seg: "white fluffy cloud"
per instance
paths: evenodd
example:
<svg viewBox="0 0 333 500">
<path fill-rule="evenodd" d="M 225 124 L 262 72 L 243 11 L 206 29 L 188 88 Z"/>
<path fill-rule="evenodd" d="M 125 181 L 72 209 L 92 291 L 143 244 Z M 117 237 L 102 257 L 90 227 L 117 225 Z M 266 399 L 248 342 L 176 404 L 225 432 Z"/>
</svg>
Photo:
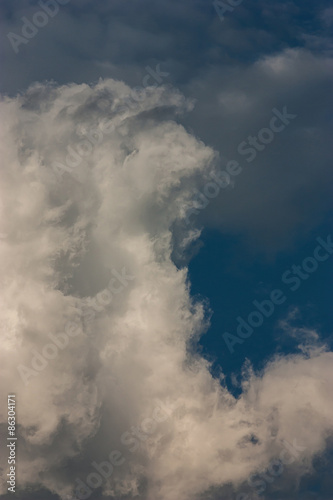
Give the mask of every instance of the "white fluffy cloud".
<svg viewBox="0 0 333 500">
<path fill-rule="evenodd" d="M 199 235 L 183 223 L 184 210 L 190 199 L 198 177 L 204 178 L 215 159 L 214 151 L 192 136 L 170 116 L 187 110 L 191 107 L 177 91 L 165 88 L 149 89 L 136 108 L 123 108 L 122 101 L 131 91 L 124 83 L 108 80 L 91 87 L 84 85 L 34 85 L 22 96 L 1 101 L 1 155 L 4 165 L 1 178 L 1 232 L 7 235 L 1 242 L 1 376 L 2 401 L 8 392 L 16 394 L 20 437 L 19 458 L 19 485 L 23 488 L 29 485 L 43 486 L 65 498 L 72 494 L 77 476 L 84 480 L 92 470 L 91 462 L 105 460 L 113 449 L 121 450 L 126 460 L 102 486 L 106 494 L 131 498 L 139 489 L 147 500 L 192 499 L 209 488 L 231 483 L 237 488 L 257 467 L 262 467 L 280 451 L 282 440 L 300 442 L 305 449 L 299 458 L 298 466 L 308 467 L 313 455 L 325 449 L 325 440 L 332 432 L 332 353 L 314 348 L 303 355 L 279 359 L 271 363 L 262 374 L 245 376 L 243 395 L 237 400 L 209 373 L 209 364 L 193 351 L 193 342 L 207 327 L 204 306 L 191 300 L 186 268 L 178 269 L 170 258 L 176 242 L 180 250 Z M 115 125 L 72 172 L 56 175 L 53 162 L 64 162 L 69 146 L 76 150 L 85 130 L 96 129 L 106 118 Z M 50 341 L 50 336 L 67 331 L 68 321 L 76 325 L 76 331 L 65 347 L 25 384 L 17 369 L 20 364 L 30 368 L 32 360 Z M 148 442 L 132 453 L 121 441 L 121 435 L 153 415 L 159 400 L 170 409 L 170 417 L 157 425 Z M 80 314 L 80 308 L 107 288 L 115 273 L 122 273 L 124 267 L 132 279 L 99 308 L 89 321 Z M 5 426 L 6 418 L 2 405 L 1 421 Z"/>
</svg>

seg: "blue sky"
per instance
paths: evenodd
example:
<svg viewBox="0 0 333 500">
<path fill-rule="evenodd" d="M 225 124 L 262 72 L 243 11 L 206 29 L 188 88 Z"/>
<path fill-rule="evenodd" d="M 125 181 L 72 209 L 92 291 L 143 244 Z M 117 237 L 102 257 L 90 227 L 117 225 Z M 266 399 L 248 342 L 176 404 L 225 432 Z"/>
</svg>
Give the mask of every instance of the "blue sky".
<svg viewBox="0 0 333 500">
<path fill-rule="evenodd" d="M 303 327 L 320 330 L 322 339 L 332 347 L 332 327 L 331 306 L 328 292 L 332 277 L 332 265 L 329 259 L 321 264 L 318 268 L 308 279 L 302 280 L 298 289 L 294 291 L 290 290 L 291 284 L 282 283 L 282 274 L 291 269 L 294 264 L 299 265 L 306 257 L 311 256 L 316 245 L 316 237 L 329 234 L 330 223 L 326 223 L 318 227 L 306 240 L 299 243 L 295 249 L 283 252 L 268 260 L 260 254 L 254 255 L 239 237 L 224 237 L 215 231 L 207 231 L 203 236 L 204 245 L 190 263 L 189 269 L 193 293 L 209 298 L 212 313 L 211 326 L 206 334 L 202 338 L 201 343 L 207 356 L 214 360 L 216 369 L 223 367 L 223 371 L 228 377 L 232 374 L 239 375 L 246 359 L 250 359 L 255 369 L 262 369 L 267 359 L 278 353 L 288 354 L 296 352 L 299 339 L 289 339 L 278 324 L 297 308 L 298 313 L 293 324 Z M 275 307 L 272 316 L 266 319 L 243 344 L 235 344 L 232 354 L 223 338 L 225 332 L 235 334 L 238 323 L 236 319 L 239 315 L 245 319 L 255 308 L 253 301 L 261 302 L 268 299 L 270 292 L 275 289 L 282 289 L 286 298 L 284 303 Z"/>
<path fill-rule="evenodd" d="M 3 398 L 14 388 L 21 406 L 17 488 L 15 495 L 2 488 L 0 498 L 73 500 L 83 480 L 90 499 L 133 499 L 138 491 L 144 500 L 241 500 L 274 499 L 332 500 L 332 408 L 331 397 L 333 329 L 331 290 L 333 276 L 332 223 L 332 154 L 333 6 L 329 0 L 253 1 L 93 0 L 1 1 L 1 41 L 2 170 L 1 197 L 2 290 Z M 103 461 L 108 451 L 127 442 L 124 433 L 141 446 L 124 456 L 127 465 L 95 488 L 89 478 L 93 461 Z M 262 492 L 250 479 L 270 467 L 287 442 L 305 445 L 292 463 L 265 480 Z M 166 404 L 173 416 L 151 433 L 143 430 L 158 401 Z M 67 347 L 56 347 L 55 359 L 30 361 L 44 352 L 46 340 L 61 332 Z M 83 333 L 75 342 L 65 328 L 69 320 Z M 272 313 L 257 312 L 263 302 Z M 249 315 L 261 324 L 251 327 Z M 22 366 L 29 367 L 29 376 L 22 375 Z"/>
</svg>

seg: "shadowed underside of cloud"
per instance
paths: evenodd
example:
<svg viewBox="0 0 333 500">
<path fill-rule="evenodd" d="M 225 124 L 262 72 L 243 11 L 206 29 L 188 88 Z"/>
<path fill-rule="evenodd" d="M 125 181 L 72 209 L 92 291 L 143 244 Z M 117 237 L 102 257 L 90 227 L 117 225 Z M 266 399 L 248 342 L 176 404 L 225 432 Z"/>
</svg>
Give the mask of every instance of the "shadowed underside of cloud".
<svg viewBox="0 0 333 500">
<path fill-rule="evenodd" d="M 262 468 L 280 452 L 284 441 L 299 443 L 303 448 L 292 468 L 291 483 L 296 484 L 301 474 L 310 469 L 313 457 L 325 450 L 327 438 L 332 434 L 332 354 L 316 344 L 301 355 L 276 359 L 260 374 L 244 373 L 243 393 L 237 400 L 210 374 L 208 362 L 195 353 L 195 341 L 208 327 L 206 306 L 191 299 L 186 267 L 178 270 L 171 257 L 175 240 L 180 253 L 201 234 L 184 223 L 185 210 L 198 179 L 205 179 L 209 168 L 215 166 L 216 154 L 177 123 L 176 116 L 193 106 L 172 88 L 147 89 L 144 97 L 131 108 L 122 104 L 131 91 L 124 83 L 106 79 L 93 87 L 86 85 L 35 85 L 20 97 L 1 100 L 1 155 L 4 165 L 1 178 L 2 213 L 1 231 L 7 235 L 1 242 L 1 346 L 2 387 L 17 394 L 19 433 L 19 485 L 23 490 L 30 485 L 44 488 L 65 498 L 73 494 L 77 476 L 84 480 L 92 470 L 92 462 L 106 460 L 112 450 L 121 450 L 126 460 L 102 486 L 104 494 L 117 498 L 132 498 L 139 490 L 147 500 L 191 500 L 213 487 L 229 486 L 235 490 L 258 468 Z M 50 336 L 65 332 L 70 320 L 76 327 L 76 333 L 47 365 L 24 381 L 16 367 L 31 367 L 31 361 L 50 341 Z M 169 418 L 160 422 L 138 449 L 132 451 L 121 442 L 122 434 L 149 418 L 160 403 L 168 409 Z M 112 294 L 112 300 L 103 299 L 101 293 L 118 273 L 124 276 L 123 268 L 129 281 Z M 96 297 L 101 299 L 89 320 L 80 315 L 80 307 Z M 98 143 L 80 147 L 90 132 Z M 168 119 L 159 118 L 158 109 L 168 109 Z M 109 133 L 97 134 L 104 123 L 109 123 Z M 62 172 L 55 164 L 70 167 Z M 72 167 L 65 158 L 70 153 L 72 158 Z M 6 423 L 6 415 L 1 413 L 1 422 Z"/>
</svg>

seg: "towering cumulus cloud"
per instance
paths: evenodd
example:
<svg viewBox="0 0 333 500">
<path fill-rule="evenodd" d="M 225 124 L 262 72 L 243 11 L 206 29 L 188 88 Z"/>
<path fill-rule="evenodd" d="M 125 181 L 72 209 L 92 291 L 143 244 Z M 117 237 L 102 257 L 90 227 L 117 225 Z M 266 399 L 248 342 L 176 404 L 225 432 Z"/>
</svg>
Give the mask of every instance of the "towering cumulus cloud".
<svg viewBox="0 0 333 500">
<path fill-rule="evenodd" d="M 236 492 L 256 470 L 264 468 L 284 450 L 289 450 L 288 467 L 295 469 L 294 479 L 310 466 L 313 455 L 324 450 L 326 440 L 332 431 L 332 354 L 315 344 L 298 356 L 273 360 L 261 374 L 245 374 L 242 394 L 237 400 L 210 374 L 209 365 L 195 350 L 195 342 L 208 326 L 205 306 L 191 299 L 186 267 L 176 267 L 172 255 L 181 255 L 200 233 L 184 221 L 196 184 L 206 178 L 216 162 L 216 154 L 177 123 L 177 116 L 193 106 L 176 91 L 165 87 L 149 88 L 130 101 L 131 89 L 121 82 L 106 80 L 94 85 L 34 85 L 22 96 L 1 99 L 1 157 L 4 165 L 1 174 L 1 332 L 1 385 L 4 399 L 8 390 L 17 396 L 19 443 L 19 487 L 23 492 L 29 488 L 57 493 L 61 498 L 133 498 L 139 493 L 147 500 L 191 500 L 206 492 Z M 1 414 L 1 425 L 6 426 L 6 414 Z M 1 494 L 8 490 L 4 481 Z"/>
</svg>

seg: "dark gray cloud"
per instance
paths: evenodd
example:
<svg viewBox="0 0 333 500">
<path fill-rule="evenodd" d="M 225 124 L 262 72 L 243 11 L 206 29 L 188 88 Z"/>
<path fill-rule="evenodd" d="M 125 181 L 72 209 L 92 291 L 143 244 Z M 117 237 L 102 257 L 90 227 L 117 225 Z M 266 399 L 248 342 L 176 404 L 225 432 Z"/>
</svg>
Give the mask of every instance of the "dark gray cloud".
<svg viewBox="0 0 333 500">
<path fill-rule="evenodd" d="M 225 168 L 226 160 L 237 160 L 242 168 L 241 173 L 234 177 L 234 189 L 222 191 L 198 216 L 201 223 L 213 227 L 219 227 L 226 232 L 243 233 L 247 237 L 257 240 L 257 244 L 279 249 L 311 230 L 332 208 L 331 186 L 332 182 L 331 158 L 333 153 L 330 141 L 333 123 L 329 111 L 333 106 L 331 89 L 333 81 L 332 60 L 326 57 L 318 57 L 302 49 L 289 50 L 260 59 L 250 66 L 240 67 L 225 76 L 222 71 L 214 69 L 202 79 L 192 84 L 198 97 L 197 104 L 188 123 L 193 119 L 199 136 L 216 148 L 225 159 L 220 168 Z M 261 130 L 270 126 L 274 108 L 282 112 L 285 107 L 288 113 L 295 116 L 283 131 L 273 134 L 273 140 L 264 131 L 264 142 L 259 141 L 259 145 L 251 151 L 248 137 L 257 137 Z M 208 102 L 200 97 L 208 91 L 211 97 Z"/>
</svg>

